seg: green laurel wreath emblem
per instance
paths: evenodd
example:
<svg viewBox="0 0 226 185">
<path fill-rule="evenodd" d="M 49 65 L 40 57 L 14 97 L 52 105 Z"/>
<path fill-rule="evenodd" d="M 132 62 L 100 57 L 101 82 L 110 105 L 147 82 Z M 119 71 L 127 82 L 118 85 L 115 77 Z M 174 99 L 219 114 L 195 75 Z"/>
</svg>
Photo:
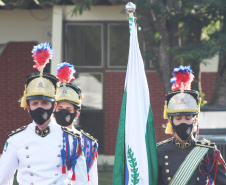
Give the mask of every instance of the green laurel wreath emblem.
<svg viewBox="0 0 226 185">
<path fill-rule="evenodd" d="M 130 164 L 131 170 L 131 175 L 132 179 L 131 180 L 133 184 L 133 185 L 137 185 L 139 182 L 139 175 L 137 165 L 136 158 L 134 157 L 134 153 L 130 147 L 128 145 L 128 153 L 127 157 Z"/>
</svg>

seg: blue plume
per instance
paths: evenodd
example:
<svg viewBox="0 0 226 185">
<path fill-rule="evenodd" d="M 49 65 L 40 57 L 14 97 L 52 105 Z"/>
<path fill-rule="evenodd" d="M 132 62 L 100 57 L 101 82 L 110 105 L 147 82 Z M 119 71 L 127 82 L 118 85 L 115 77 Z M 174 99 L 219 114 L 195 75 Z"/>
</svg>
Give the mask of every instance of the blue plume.
<svg viewBox="0 0 226 185">
<path fill-rule="evenodd" d="M 32 52 L 36 54 L 37 54 L 38 51 L 43 49 L 44 50 L 48 50 L 51 57 L 53 56 L 53 50 L 51 48 L 49 43 L 41 43 L 36 46 L 34 46 Z"/>
<path fill-rule="evenodd" d="M 66 62 L 64 62 L 57 65 L 57 72 L 60 71 L 61 68 L 65 66 L 67 66 L 72 69 L 73 74 L 77 72 L 76 71 L 74 67 L 75 66 L 71 64 Z"/>
<path fill-rule="evenodd" d="M 180 72 L 190 74 L 188 73 L 193 73 L 193 72 L 190 68 L 190 66 L 182 66 L 182 65 L 178 68 L 174 68 L 174 70 L 172 74 L 173 76 L 175 73 L 179 73 Z"/>
<path fill-rule="evenodd" d="M 170 79 L 170 83 L 173 83 L 174 84 L 176 80 L 176 78 L 174 77 Z"/>
</svg>

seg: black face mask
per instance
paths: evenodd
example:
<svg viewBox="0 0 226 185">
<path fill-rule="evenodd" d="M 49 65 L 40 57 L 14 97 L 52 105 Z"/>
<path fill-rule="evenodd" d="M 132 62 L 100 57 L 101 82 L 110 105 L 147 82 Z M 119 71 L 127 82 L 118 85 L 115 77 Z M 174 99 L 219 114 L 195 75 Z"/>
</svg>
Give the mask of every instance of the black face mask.
<svg viewBox="0 0 226 185">
<path fill-rule="evenodd" d="M 42 125 L 48 120 L 53 112 L 54 106 L 52 105 L 53 106 L 49 109 L 44 109 L 41 107 L 38 108 L 34 110 L 30 110 L 30 114 L 32 118 L 37 124 Z"/>
<path fill-rule="evenodd" d="M 59 125 L 63 126 L 67 126 L 71 125 L 74 119 L 77 114 L 77 111 L 73 112 L 75 113 L 70 113 L 68 110 L 64 109 L 61 110 L 57 112 L 55 110 L 54 114 L 56 121 Z"/>
<path fill-rule="evenodd" d="M 182 140 L 184 140 L 188 139 L 192 132 L 193 126 L 193 124 L 190 124 L 182 123 L 179 125 L 175 126 L 174 123 L 172 125 L 173 129 Z"/>
</svg>

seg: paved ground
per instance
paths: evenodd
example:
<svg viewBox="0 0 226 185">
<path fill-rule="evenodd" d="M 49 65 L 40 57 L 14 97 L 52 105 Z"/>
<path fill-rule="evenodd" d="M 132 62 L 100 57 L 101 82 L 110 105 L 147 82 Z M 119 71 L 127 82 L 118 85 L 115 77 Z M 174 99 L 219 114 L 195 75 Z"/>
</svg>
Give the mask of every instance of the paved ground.
<svg viewBox="0 0 226 185">
<path fill-rule="evenodd" d="M 108 171 L 106 172 L 102 171 L 98 173 L 99 178 L 98 176 L 99 181 L 98 185 L 112 185 L 112 179 L 113 173 L 112 171 Z M 18 185 L 18 184 L 15 180 L 13 185 Z"/>
</svg>

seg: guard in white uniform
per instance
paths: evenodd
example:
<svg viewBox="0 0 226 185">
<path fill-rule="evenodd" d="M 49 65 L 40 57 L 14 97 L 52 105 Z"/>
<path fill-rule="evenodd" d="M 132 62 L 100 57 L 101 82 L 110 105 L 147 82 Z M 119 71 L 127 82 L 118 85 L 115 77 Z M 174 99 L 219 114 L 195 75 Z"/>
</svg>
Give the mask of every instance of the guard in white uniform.
<svg viewBox="0 0 226 185">
<path fill-rule="evenodd" d="M 26 108 L 30 114 L 34 121 L 27 126 L 22 127 L 9 133 L 9 138 L 6 143 L 0 161 L 0 185 L 12 185 L 16 170 L 18 171 L 17 176 L 17 180 L 20 185 L 38 185 L 67 184 L 69 179 L 71 180 L 71 184 L 82 185 L 87 185 L 88 183 L 86 163 L 82 150 L 81 141 L 81 136 L 77 134 L 59 126 L 51 116 L 52 113 L 56 106 L 55 99 L 58 78 L 50 74 L 43 73 L 43 68 L 52 56 L 52 52 L 48 43 L 43 43 L 35 46 L 32 52 L 36 64 L 34 67 L 38 69 L 41 73 L 33 73 L 27 76 L 27 83 L 25 87 L 24 95 L 21 100 L 21 107 Z"/>
<path fill-rule="evenodd" d="M 83 130 L 77 131 L 73 125 L 73 120 L 78 117 L 80 113 L 82 100 L 83 96 L 82 96 L 80 88 L 74 84 L 70 83 L 72 79 L 74 79 L 73 73 L 75 73 L 74 66 L 70 64 L 65 62 L 66 63 L 59 64 L 57 71 L 57 76 L 62 83 L 61 84 L 57 92 L 56 97 L 57 107 L 54 113 L 56 121 L 59 125 L 66 127 L 78 134 L 82 134 L 82 142 L 83 152 L 86 158 L 87 172 L 88 180 L 90 185 L 98 185 L 98 175 L 97 164 L 98 148 L 98 144 L 96 139 L 89 134 L 84 132 Z"/>
</svg>

